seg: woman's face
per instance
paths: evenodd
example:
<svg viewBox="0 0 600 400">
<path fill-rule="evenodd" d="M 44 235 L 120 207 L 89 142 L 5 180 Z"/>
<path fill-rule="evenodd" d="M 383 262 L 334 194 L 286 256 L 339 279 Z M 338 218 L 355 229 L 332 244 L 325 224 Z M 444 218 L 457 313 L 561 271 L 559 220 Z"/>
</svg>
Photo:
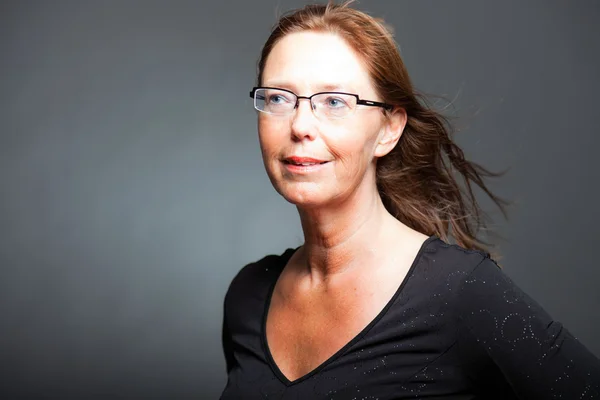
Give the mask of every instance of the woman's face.
<svg viewBox="0 0 600 400">
<path fill-rule="evenodd" d="M 355 112 L 342 119 L 328 120 L 314 115 L 308 100 L 300 100 L 298 107 L 291 116 L 280 116 L 258 112 L 258 132 L 264 164 L 268 175 L 276 190 L 288 201 L 299 206 L 315 206 L 332 204 L 350 196 L 359 189 L 375 190 L 375 157 L 381 157 L 391 150 L 397 141 L 401 131 L 396 125 L 395 131 L 379 107 L 357 106 Z M 335 91 L 358 94 L 361 99 L 380 101 L 372 85 L 368 74 L 360 59 L 342 39 L 334 34 L 315 32 L 301 32 L 287 35 L 276 44 L 267 59 L 263 74 L 262 86 L 287 89 L 302 97 L 325 91 Z M 303 166 L 293 163 L 307 160 L 312 164 Z"/>
</svg>

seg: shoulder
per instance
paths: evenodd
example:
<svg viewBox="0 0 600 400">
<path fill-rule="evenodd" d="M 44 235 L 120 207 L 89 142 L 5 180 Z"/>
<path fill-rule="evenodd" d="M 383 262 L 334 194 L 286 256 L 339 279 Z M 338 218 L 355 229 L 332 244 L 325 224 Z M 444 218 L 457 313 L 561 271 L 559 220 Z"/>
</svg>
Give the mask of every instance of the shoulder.
<svg viewBox="0 0 600 400">
<path fill-rule="evenodd" d="M 421 299 L 431 314 L 444 315 L 454 323 L 474 314 L 484 307 L 488 309 L 502 307 L 507 297 L 521 297 L 521 293 L 516 286 L 491 257 L 489 253 L 477 250 L 467 249 L 455 244 L 449 244 L 437 238 L 428 243 L 423 250 L 419 264 L 411 277 L 410 293 L 413 297 Z"/>
<path fill-rule="evenodd" d="M 486 252 L 464 248 L 455 244 L 448 244 L 435 236 L 426 243 L 421 252 L 404 290 L 409 295 L 424 302 L 430 308 L 437 304 L 452 314 L 459 310 L 459 303 L 476 299 L 472 283 L 475 278 L 479 282 L 495 282 L 503 281 L 503 272 L 493 259 Z"/>
<path fill-rule="evenodd" d="M 547 314 L 539 304 L 518 286 L 488 253 L 466 249 L 438 241 L 430 246 L 430 257 L 435 261 L 440 277 L 444 277 L 436 287 L 439 293 L 446 293 L 451 296 L 447 298 L 451 302 L 458 317 L 469 325 L 472 330 L 474 325 L 479 329 L 488 328 L 502 322 L 497 319 L 501 316 L 527 316 L 527 318 L 539 318 L 548 319 Z M 491 324 L 482 323 L 476 318 L 491 318 L 497 323 Z"/>
<path fill-rule="evenodd" d="M 495 261 L 490 258 L 490 254 L 479 250 L 467 249 L 455 244 L 449 244 L 436 237 L 430 240 L 424 248 L 421 257 L 422 271 L 444 276 L 455 277 L 457 278 L 452 280 L 452 284 L 460 286 L 464 282 L 464 278 L 474 273 L 481 265 L 492 266 L 499 269 Z"/>
<path fill-rule="evenodd" d="M 239 271 L 232 280 L 225 295 L 225 307 L 233 301 L 246 299 L 250 296 L 255 296 L 261 293 L 265 295 L 268 290 L 275 282 L 290 256 L 296 250 L 288 248 L 281 254 L 269 254 L 258 260 L 245 265 Z"/>
</svg>

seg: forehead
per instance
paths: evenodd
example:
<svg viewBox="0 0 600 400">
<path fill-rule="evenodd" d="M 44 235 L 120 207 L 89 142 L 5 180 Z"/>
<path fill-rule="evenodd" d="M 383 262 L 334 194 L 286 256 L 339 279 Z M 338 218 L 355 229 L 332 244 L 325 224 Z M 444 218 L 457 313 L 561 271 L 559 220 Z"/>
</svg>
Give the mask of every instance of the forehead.
<svg viewBox="0 0 600 400">
<path fill-rule="evenodd" d="M 312 32 L 299 32 L 287 35 L 280 40 L 273 48 L 267 59 L 263 73 L 263 85 L 288 88 L 297 91 L 308 91 L 312 92 L 335 89 L 359 91 L 365 95 L 372 92 L 369 75 L 361 59 L 342 38 L 332 33 Z"/>
</svg>

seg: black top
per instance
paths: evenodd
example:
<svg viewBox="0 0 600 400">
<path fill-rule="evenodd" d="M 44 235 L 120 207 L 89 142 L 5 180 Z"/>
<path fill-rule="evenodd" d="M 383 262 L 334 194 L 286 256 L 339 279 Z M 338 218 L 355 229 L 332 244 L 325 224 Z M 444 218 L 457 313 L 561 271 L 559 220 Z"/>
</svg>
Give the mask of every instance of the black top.
<svg viewBox="0 0 600 400">
<path fill-rule="evenodd" d="M 396 293 L 375 319 L 345 346 L 314 370 L 298 379 L 291 382 L 281 373 L 270 354 L 266 342 L 265 327 L 267 310 L 277 278 L 295 250 L 289 248 L 280 256 L 271 255 L 243 268 L 233 280 L 225 298 L 223 342 L 228 374 L 228 381 L 222 399 L 440 399 L 600 399 L 600 361 L 558 322 L 553 320 L 534 300 L 516 286 L 487 254 L 447 244 L 433 235 L 424 242 L 409 271 Z"/>
</svg>

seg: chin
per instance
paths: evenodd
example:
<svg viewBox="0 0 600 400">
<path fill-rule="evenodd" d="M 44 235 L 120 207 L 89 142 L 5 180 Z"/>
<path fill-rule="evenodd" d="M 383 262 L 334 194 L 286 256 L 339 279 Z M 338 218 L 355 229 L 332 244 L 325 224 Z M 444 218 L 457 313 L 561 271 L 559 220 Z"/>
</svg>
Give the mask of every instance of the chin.
<svg viewBox="0 0 600 400">
<path fill-rule="evenodd" d="M 275 187 L 277 192 L 288 202 L 297 206 L 298 207 L 313 207 L 327 204 L 328 200 L 327 196 L 324 196 L 323 190 L 318 190 L 314 188 L 310 188 L 302 187 L 302 184 L 295 184 L 289 185 L 289 184 L 282 187 Z"/>
</svg>

